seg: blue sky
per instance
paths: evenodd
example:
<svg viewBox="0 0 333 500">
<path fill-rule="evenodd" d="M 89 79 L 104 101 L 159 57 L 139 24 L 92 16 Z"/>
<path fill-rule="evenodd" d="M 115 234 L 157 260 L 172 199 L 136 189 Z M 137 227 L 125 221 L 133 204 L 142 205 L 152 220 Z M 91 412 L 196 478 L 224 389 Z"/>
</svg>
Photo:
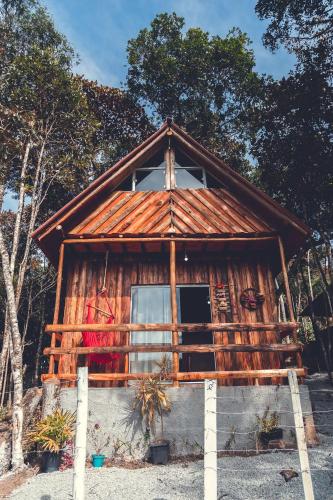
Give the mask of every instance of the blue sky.
<svg viewBox="0 0 333 500">
<path fill-rule="evenodd" d="M 140 29 L 148 26 L 156 14 L 163 12 L 175 12 L 185 18 L 187 27 L 200 27 L 213 35 L 225 36 L 232 27 L 238 27 L 248 34 L 253 43 L 252 47 L 254 51 L 257 65 L 257 71 L 272 75 L 277 78 L 287 74 L 294 64 L 294 58 L 283 49 L 273 54 L 263 47 L 261 39 L 267 23 L 259 20 L 254 12 L 256 0 L 42 0 L 53 18 L 58 29 L 65 34 L 81 59 L 77 72 L 104 85 L 120 86 L 126 77 L 126 48 L 128 40 L 136 36 Z M 9 193 L 6 197 L 6 208 L 16 209 L 16 202 Z"/>
<path fill-rule="evenodd" d="M 262 73 L 271 74 L 277 78 L 287 74 L 293 64 L 293 58 L 285 51 L 280 51 L 276 54 L 272 54 L 263 47 L 261 40 L 266 24 L 257 18 L 254 10 L 256 0 L 44 0 L 45 5 L 53 17 L 57 28 L 66 35 L 80 56 L 81 60 L 78 71 L 90 79 L 96 80 L 105 85 L 118 86 L 125 81 L 126 69 L 126 47 L 128 39 L 135 37 L 140 29 L 148 26 L 156 14 L 163 12 L 175 12 L 185 18 L 187 27 L 199 27 L 213 34 L 223 36 L 235 25 L 247 33 L 252 41 L 257 63 L 257 70 Z"/>
</svg>

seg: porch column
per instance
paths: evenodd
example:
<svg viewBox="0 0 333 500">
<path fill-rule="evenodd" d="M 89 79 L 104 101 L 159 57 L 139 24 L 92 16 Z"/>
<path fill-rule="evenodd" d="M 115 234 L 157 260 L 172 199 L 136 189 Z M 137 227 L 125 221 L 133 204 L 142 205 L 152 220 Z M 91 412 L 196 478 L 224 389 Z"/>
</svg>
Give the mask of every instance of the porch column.
<svg viewBox="0 0 333 500">
<path fill-rule="evenodd" d="M 286 263 L 284 247 L 282 239 L 279 235 L 278 240 L 282 272 L 286 295 L 289 313 L 289 319 L 291 322 L 295 322 L 295 318 L 294 314 L 292 301 L 290 289 Z M 297 352 L 296 355 L 297 367 L 301 368 L 303 364 L 302 363 L 302 358 L 300 352 Z M 295 327 L 292 334 L 293 336 L 293 342 L 297 344 L 297 333 Z"/>
<path fill-rule="evenodd" d="M 176 282 L 176 245 L 175 241 L 170 240 L 170 285 L 171 305 L 171 309 L 172 323 L 174 324 L 178 323 L 177 297 Z M 173 373 L 179 373 L 179 352 L 173 352 L 172 357 L 172 361 Z M 178 345 L 178 332 L 173 330 L 172 335 L 172 346 Z M 173 385 L 177 387 L 179 386 L 179 382 L 176 380 L 174 380 Z"/>
<path fill-rule="evenodd" d="M 282 272 L 286 294 L 287 301 L 289 312 L 289 317 L 291 322 L 294 322 L 295 320 L 290 290 L 288 277 L 286 264 L 284 247 L 283 242 L 280 236 L 279 235 L 278 239 L 280 255 Z"/>
</svg>

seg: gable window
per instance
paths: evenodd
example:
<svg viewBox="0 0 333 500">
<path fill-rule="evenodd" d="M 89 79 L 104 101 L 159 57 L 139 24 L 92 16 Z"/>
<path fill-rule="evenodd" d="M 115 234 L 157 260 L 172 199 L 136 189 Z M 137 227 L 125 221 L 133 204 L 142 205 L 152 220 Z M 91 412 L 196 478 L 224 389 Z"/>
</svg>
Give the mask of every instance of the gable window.
<svg viewBox="0 0 333 500">
<path fill-rule="evenodd" d="M 174 169 L 175 179 L 174 183 L 176 188 L 189 188 L 198 189 L 207 187 L 205 179 L 205 169 L 198 166 L 188 157 L 180 152 L 176 150 L 175 154 Z"/>
<path fill-rule="evenodd" d="M 165 159 L 166 152 L 162 150 L 135 171 L 118 186 L 118 190 L 129 191 L 159 191 L 173 189 L 196 189 L 221 187 L 221 183 L 210 174 L 202 167 L 196 163 L 184 153 L 177 149 L 172 151 L 168 165 Z"/>
</svg>

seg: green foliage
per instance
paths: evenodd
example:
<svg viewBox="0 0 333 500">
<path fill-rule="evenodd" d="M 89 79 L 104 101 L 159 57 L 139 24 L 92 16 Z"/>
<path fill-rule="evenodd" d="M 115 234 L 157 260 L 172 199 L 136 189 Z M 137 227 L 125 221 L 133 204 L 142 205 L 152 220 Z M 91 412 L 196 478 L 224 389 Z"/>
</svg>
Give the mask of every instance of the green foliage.
<svg viewBox="0 0 333 500">
<path fill-rule="evenodd" d="M 325 55 L 332 63 L 333 19 L 332 0 L 258 0 L 256 6 L 256 11 L 261 19 L 269 19 L 270 23 L 267 28 L 264 37 L 264 44 L 274 50 L 281 44 L 285 45 L 288 50 L 295 52 L 301 60 L 304 53 L 315 53 L 323 58 Z"/>
<path fill-rule="evenodd" d="M 312 66 L 305 71 L 292 73 L 289 77 L 277 82 L 268 79 L 259 115 L 260 129 L 252 146 L 252 154 L 258 160 L 257 180 L 268 193 L 310 225 L 314 231 L 333 228 L 333 172 L 332 168 L 333 152 L 332 134 L 333 118 L 333 92 L 325 77 Z"/>
<path fill-rule="evenodd" d="M 151 430 L 155 434 L 156 424 L 156 419 L 157 415 L 160 417 L 162 426 L 162 436 L 163 434 L 163 414 L 170 412 L 172 406 L 166 391 L 166 387 L 164 382 L 167 378 L 169 370 L 169 361 L 166 356 L 162 356 L 161 362 L 156 363 L 159 368 L 159 372 L 148 378 L 143 378 L 138 380 L 135 387 L 135 396 L 133 406 L 133 410 L 139 410 L 141 417 L 145 420 L 147 429 Z"/>
<path fill-rule="evenodd" d="M 279 419 L 278 416 L 276 412 L 271 413 L 271 415 L 269 415 L 269 408 L 267 408 L 264 413 L 263 417 L 256 416 L 258 432 L 261 433 L 268 433 L 278 428 L 279 423 Z"/>
<path fill-rule="evenodd" d="M 73 436 L 75 420 L 76 419 L 75 414 L 65 410 L 58 409 L 52 414 L 47 416 L 35 424 L 34 430 L 29 433 L 28 436 L 32 442 L 39 444 L 43 450 L 55 453 L 58 453 Z"/>
<path fill-rule="evenodd" d="M 4 406 L 0 406 L 0 422 L 5 421 L 3 420 L 7 420 L 6 419 L 8 412 L 7 408 Z"/>
<path fill-rule="evenodd" d="M 157 120 L 172 116 L 176 123 L 185 127 L 187 131 L 211 150 L 225 159 L 235 168 L 244 171 L 248 170 L 248 163 L 245 158 L 245 139 L 250 137 L 252 115 L 261 86 L 259 77 L 254 71 L 255 62 L 248 37 L 237 29 L 233 29 L 223 39 L 219 36 L 212 36 L 199 28 L 191 28 L 184 33 L 185 19 L 174 14 L 163 13 L 156 16 L 149 27 L 140 31 L 137 37 L 128 42 L 128 70 L 127 83 L 129 92 L 135 100 L 146 106 Z"/>
<path fill-rule="evenodd" d="M 128 153 L 147 138 L 155 130 L 142 107 L 137 104 L 127 93 L 119 89 L 100 85 L 96 82 L 80 79 L 83 91 L 86 97 L 89 109 L 93 113 L 98 125 L 91 140 L 91 146 L 94 153 L 93 158 L 91 175 L 95 177 L 101 173 L 113 163 Z"/>
</svg>

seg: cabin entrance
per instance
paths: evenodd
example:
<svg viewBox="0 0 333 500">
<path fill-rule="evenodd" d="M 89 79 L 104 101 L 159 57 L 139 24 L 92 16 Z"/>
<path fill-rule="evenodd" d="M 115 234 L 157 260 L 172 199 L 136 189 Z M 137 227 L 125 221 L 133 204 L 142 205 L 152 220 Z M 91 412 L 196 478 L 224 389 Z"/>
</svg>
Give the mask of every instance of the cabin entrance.
<svg viewBox="0 0 333 500">
<path fill-rule="evenodd" d="M 178 315 L 180 323 L 211 323 L 210 290 L 208 285 L 177 286 L 178 304 Z M 180 356 L 180 371 L 186 372 L 215 371 L 215 361 L 213 353 L 182 353 Z M 183 345 L 200 344 L 213 344 L 213 337 L 212 332 L 205 332 L 183 333 L 182 332 L 180 342 Z"/>
<path fill-rule="evenodd" d="M 142 286 L 132 286 L 131 297 L 131 323 L 171 323 L 170 285 L 144 285 Z M 182 323 L 211 323 L 210 294 L 209 285 L 177 285 L 178 321 Z M 215 371 L 214 353 L 181 353 L 179 357 L 180 365 L 180 371 Z M 162 353 L 154 352 L 150 353 L 130 353 L 130 371 L 134 373 L 151 372 L 158 370 L 156 363 L 161 359 Z M 171 344 L 171 332 L 144 332 L 131 332 L 131 344 Z M 213 344 L 212 332 L 179 333 L 179 343 L 183 345 L 200 344 Z M 167 353 L 169 357 L 171 362 L 171 354 Z"/>
</svg>

